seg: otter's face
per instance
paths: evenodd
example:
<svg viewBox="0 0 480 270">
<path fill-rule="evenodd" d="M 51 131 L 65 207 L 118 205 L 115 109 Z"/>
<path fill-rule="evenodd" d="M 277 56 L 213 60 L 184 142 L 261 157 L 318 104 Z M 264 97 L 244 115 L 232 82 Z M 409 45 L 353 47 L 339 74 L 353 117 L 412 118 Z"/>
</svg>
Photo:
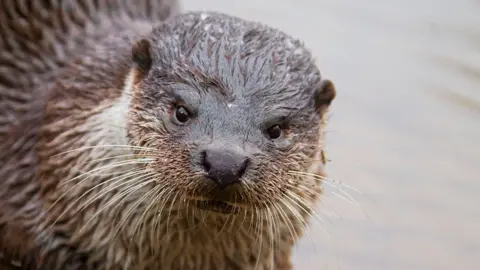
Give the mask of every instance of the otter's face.
<svg viewBox="0 0 480 270">
<path fill-rule="evenodd" d="M 325 112 L 336 94 L 332 82 L 323 79 L 310 54 L 299 42 L 279 31 L 262 25 L 237 19 L 224 20 L 222 15 L 214 13 L 191 13 L 174 18 L 167 24 L 154 30 L 150 37 L 139 41 L 132 50 L 135 75 L 133 95 L 129 117 L 129 139 L 133 145 L 156 149 L 152 163 L 145 168 L 154 173 L 157 182 L 166 194 L 175 195 L 178 200 L 188 200 L 207 210 L 230 213 L 239 210 L 267 207 L 290 195 L 305 193 L 320 182 L 305 183 L 306 175 L 313 173 L 311 167 L 321 162 L 319 158 Z"/>
</svg>

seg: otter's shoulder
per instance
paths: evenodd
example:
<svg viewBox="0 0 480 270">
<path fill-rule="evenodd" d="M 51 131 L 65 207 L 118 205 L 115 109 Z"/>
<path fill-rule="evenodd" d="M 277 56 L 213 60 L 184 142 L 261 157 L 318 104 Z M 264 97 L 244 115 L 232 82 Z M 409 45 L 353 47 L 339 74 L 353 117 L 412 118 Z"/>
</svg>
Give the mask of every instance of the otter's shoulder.
<svg viewBox="0 0 480 270">
<path fill-rule="evenodd" d="M 162 21 L 180 11 L 179 0 L 143 0 L 109 1 L 81 0 L 57 1 L 29 0 L 31 1 L 0 1 L 0 140 L 4 140 L 12 126 L 19 124 L 19 118 L 27 112 L 33 96 L 42 94 L 34 91 L 44 91 L 54 79 L 57 70 L 65 66 L 74 57 L 89 47 L 94 46 L 99 39 L 109 34 L 128 29 L 135 30 L 137 23 L 143 21 L 152 24 Z"/>
</svg>

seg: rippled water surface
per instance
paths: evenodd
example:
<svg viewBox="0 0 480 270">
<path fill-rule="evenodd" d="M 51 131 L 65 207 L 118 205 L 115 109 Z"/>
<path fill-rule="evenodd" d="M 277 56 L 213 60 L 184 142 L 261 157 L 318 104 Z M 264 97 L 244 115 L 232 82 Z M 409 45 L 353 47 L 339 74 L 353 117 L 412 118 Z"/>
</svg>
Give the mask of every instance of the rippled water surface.
<svg viewBox="0 0 480 270">
<path fill-rule="evenodd" d="M 338 96 L 333 105 L 327 138 L 328 154 L 332 161 L 327 168 L 331 178 L 353 186 L 362 194 L 346 189 L 361 207 L 335 196 L 341 192 L 329 186 L 324 201 L 319 207 L 327 218 L 323 226 L 325 233 L 319 225 L 312 223 L 310 236 L 304 237 L 295 253 L 296 269 L 314 269 L 381 270 L 390 269 L 449 270 L 456 269 L 471 270 L 480 269 L 480 15 L 480 1 L 468 0 L 295 0 L 245 0 L 241 1 L 201 0 L 184 0 L 186 10 L 212 9 L 263 22 L 283 30 L 303 40 L 316 56 L 325 75 L 337 84 Z"/>
</svg>

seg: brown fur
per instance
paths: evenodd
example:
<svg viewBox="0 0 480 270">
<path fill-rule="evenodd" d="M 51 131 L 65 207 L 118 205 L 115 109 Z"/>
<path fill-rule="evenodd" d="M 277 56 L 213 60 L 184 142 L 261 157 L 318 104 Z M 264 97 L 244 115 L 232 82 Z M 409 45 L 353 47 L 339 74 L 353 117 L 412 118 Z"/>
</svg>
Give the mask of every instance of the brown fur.
<svg viewBox="0 0 480 270">
<path fill-rule="evenodd" d="M 326 100 L 305 138 L 310 145 L 297 147 L 262 169 L 263 175 L 258 177 L 263 184 L 247 186 L 236 203 L 250 206 L 237 214 L 226 215 L 208 212 L 197 208 L 188 200 L 209 195 L 207 188 L 200 184 L 198 176 L 185 169 L 189 150 L 171 140 L 164 130 L 157 114 L 168 114 L 167 108 L 157 110 L 146 90 L 149 86 L 144 79 L 147 75 L 141 67 L 133 68 L 132 49 L 137 40 L 148 35 L 153 23 L 166 19 L 178 4 L 165 1 L 116 1 L 110 12 L 101 5 L 104 1 L 91 1 L 92 6 L 78 4 L 74 9 L 55 8 L 55 0 L 48 6 L 46 1 L 5 1 L 0 4 L 1 42 L 0 69 L 0 193 L 0 250 L 8 260 L 19 260 L 25 269 L 254 269 L 291 269 L 291 248 L 302 234 L 320 194 L 320 179 L 323 175 L 321 157 L 323 124 L 326 110 L 335 93 L 333 85 L 326 83 L 320 101 Z M 158 13 L 146 12 L 152 9 L 133 8 L 133 3 L 161 3 Z M 88 175 L 82 173 L 123 161 L 127 161 L 120 166 Z M 312 172 L 316 177 L 289 175 L 289 171 Z M 286 205 L 283 192 L 298 199 Z M 131 93 L 124 94 L 125 83 L 133 81 Z M 132 145 L 130 147 L 92 147 L 112 144 Z M 127 111 L 117 110 L 124 108 L 123 98 L 130 101 Z M 143 164 L 132 158 L 153 158 Z M 18 25 L 37 30 L 26 30 Z M 15 15 L 23 20 L 14 20 Z"/>
</svg>

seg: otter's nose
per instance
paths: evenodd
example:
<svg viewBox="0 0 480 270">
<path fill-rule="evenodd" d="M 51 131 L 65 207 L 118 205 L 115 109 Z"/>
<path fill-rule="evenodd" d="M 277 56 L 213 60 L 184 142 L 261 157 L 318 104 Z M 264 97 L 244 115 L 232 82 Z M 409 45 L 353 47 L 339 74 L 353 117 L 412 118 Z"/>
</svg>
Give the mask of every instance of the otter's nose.
<svg viewBox="0 0 480 270">
<path fill-rule="evenodd" d="M 249 159 L 241 154 L 235 153 L 229 151 L 213 150 L 207 150 L 203 152 L 203 166 L 206 172 L 208 177 L 217 184 L 219 188 L 223 189 L 230 185 L 240 182 L 242 176 L 245 172 L 249 163 Z"/>
</svg>

